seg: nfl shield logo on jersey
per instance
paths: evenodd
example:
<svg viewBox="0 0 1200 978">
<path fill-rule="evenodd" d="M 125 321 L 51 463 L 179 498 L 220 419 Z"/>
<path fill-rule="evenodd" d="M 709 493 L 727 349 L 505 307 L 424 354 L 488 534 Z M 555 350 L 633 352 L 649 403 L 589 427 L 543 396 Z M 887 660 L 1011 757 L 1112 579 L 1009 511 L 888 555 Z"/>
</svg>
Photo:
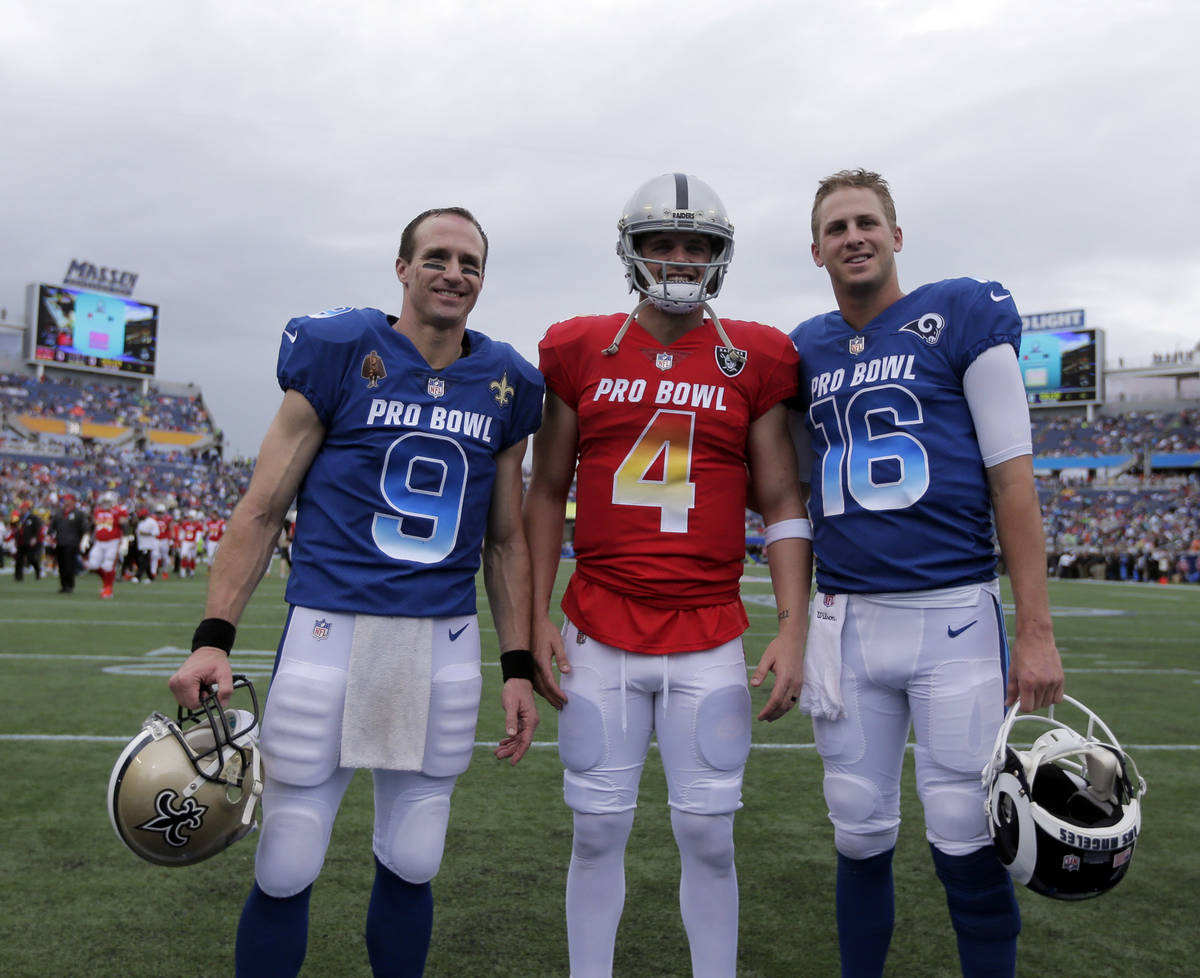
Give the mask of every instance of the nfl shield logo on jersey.
<svg viewBox="0 0 1200 978">
<path fill-rule="evenodd" d="M 747 361 L 747 351 L 743 350 L 717 346 L 714 350 L 716 361 L 723 374 L 729 377 L 735 377 L 741 372 Z"/>
<path fill-rule="evenodd" d="M 661 371 L 665 371 L 671 369 L 673 365 L 673 355 L 669 353 L 659 352 L 655 358 L 655 366 Z"/>
<path fill-rule="evenodd" d="M 857 335 L 850 339 L 848 347 L 850 354 L 855 355 L 861 354 L 865 348 L 865 336 Z"/>
<path fill-rule="evenodd" d="M 429 378 L 427 382 L 427 393 L 434 398 L 441 398 L 445 393 L 445 383 L 443 379 L 439 378 Z"/>
<path fill-rule="evenodd" d="M 312 633 L 314 638 L 318 641 L 324 640 L 329 636 L 331 625 L 329 621 L 324 619 L 318 619 L 314 621 Z"/>
</svg>

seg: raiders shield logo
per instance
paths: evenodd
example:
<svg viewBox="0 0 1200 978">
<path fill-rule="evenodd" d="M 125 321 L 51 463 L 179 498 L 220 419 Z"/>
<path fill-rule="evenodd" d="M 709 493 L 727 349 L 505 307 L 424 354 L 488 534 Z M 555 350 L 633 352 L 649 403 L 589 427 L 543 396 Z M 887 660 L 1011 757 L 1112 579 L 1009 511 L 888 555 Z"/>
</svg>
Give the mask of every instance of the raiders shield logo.
<svg viewBox="0 0 1200 978">
<path fill-rule="evenodd" d="M 917 319 L 902 326 L 899 331 L 912 333 L 930 346 L 936 345 L 940 339 L 940 335 L 945 326 L 945 319 L 937 313 L 930 312 L 923 315 Z"/>
<path fill-rule="evenodd" d="M 849 340 L 848 348 L 851 355 L 856 355 L 861 354 L 865 348 L 865 337 L 860 335 L 856 335 Z"/>
<path fill-rule="evenodd" d="M 368 380 L 367 389 L 378 388 L 380 380 L 386 378 L 387 374 L 382 360 L 377 351 L 373 350 L 364 358 L 361 368 L 361 376 Z"/>
<path fill-rule="evenodd" d="M 717 346 L 714 350 L 716 362 L 722 373 L 729 377 L 735 377 L 741 372 L 747 361 L 747 352 L 743 350 Z"/>
<path fill-rule="evenodd" d="M 445 383 L 443 379 L 439 378 L 429 378 L 427 382 L 427 393 L 434 398 L 441 398 L 445 393 Z"/>
</svg>

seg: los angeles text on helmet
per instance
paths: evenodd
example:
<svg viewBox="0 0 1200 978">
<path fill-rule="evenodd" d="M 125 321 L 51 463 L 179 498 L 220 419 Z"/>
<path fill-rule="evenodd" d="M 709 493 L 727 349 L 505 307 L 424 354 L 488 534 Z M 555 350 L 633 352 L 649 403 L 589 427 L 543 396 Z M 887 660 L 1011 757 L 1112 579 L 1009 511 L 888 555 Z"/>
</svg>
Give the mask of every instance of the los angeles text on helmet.
<svg viewBox="0 0 1200 978">
<path fill-rule="evenodd" d="M 89 262 L 72 259 L 63 280 L 63 284 L 80 286 L 88 288 L 97 288 L 115 294 L 132 295 L 138 279 L 138 273 L 102 266 L 96 266 Z"/>
<path fill-rule="evenodd" d="M 1114 837 L 1107 838 L 1082 835 L 1059 827 L 1059 840 L 1083 850 L 1118 850 L 1134 842 L 1138 835 L 1138 829 L 1134 827 L 1122 834 L 1120 838 Z"/>
</svg>

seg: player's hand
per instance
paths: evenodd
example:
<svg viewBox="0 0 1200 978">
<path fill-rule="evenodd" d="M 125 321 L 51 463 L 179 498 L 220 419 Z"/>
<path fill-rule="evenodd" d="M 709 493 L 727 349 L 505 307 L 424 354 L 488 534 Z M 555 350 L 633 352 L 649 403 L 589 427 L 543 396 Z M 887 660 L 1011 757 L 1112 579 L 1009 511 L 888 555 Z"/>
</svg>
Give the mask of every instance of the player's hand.
<svg viewBox="0 0 1200 978">
<path fill-rule="evenodd" d="M 218 699 L 222 706 L 227 706 L 233 691 L 232 671 L 228 655 L 217 647 L 201 647 L 193 652 L 183 664 L 168 680 L 168 685 L 177 702 L 185 708 L 191 710 L 198 709 L 200 704 L 200 694 L 214 683 L 218 685 Z"/>
<path fill-rule="evenodd" d="M 540 721 L 536 707 L 532 685 L 529 680 L 513 678 L 505 681 L 502 693 L 502 704 L 505 713 L 506 737 L 501 740 L 495 751 L 495 756 L 500 759 L 509 758 L 513 767 L 519 762 L 531 745 L 535 728 Z"/>
<path fill-rule="evenodd" d="M 534 620 L 532 649 L 535 665 L 534 689 L 542 696 L 557 710 L 561 710 L 567 701 L 567 697 L 556 680 L 554 669 L 556 663 L 560 673 L 568 673 L 572 670 L 566 655 L 560 631 L 556 629 L 548 617 L 543 616 Z"/>
<path fill-rule="evenodd" d="M 1020 699 L 1022 711 L 1032 712 L 1062 701 L 1065 679 L 1060 656 L 1051 634 L 1034 638 L 1018 636 L 1013 645 L 1006 699 L 1006 708 Z"/>
<path fill-rule="evenodd" d="M 769 672 L 774 673 L 775 679 L 768 701 L 758 716 L 759 720 L 773 721 L 781 717 L 794 708 L 798 700 L 803 678 L 803 643 L 790 641 L 778 635 L 768 646 L 750 680 L 750 686 L 760 687 Z"/>
</svg>

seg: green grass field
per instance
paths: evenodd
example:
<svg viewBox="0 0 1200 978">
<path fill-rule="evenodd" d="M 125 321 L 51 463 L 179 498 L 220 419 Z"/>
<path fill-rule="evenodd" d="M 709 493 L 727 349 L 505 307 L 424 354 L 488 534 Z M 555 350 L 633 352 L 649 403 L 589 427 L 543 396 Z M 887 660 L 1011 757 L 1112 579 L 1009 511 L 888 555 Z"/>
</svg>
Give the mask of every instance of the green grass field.
<svg viewBox="0 0 1200 978">
<path fill-rule="evenodd" d="M 119 751 L 151 710 L 170 711 L 165 679 L 176 666 L 202 609 L 205 579 L 118 586 L 116 601 L 99 602 L 94 577 L 85 577 L 74 596 L 59 596 L 55 580 L 16 582 L 4 575 L 0 587 L 0 977 L 229 976 L 237 918 L 252 877 L 253 837 L 205 864 L 172 870 L 141 863 L 115 839 L 104 808 L 107 779 Z M 1194 975 L 1200 863 L 1194 842 L 1200 834 L 1200 659 L 1200 589 L 1056 581 L 1051 590 L 1069 692 L 1100 712 L 1133 755 L 1150 785 L 1136 858 L 1125 882 L 1101 899 L 1068 905 L 1018 891 L 1024 917 L 1019 973 L 1035 977 Z M 435 926 L 427 973 L 432 976 L 567 976 L 563 890 L 570 845 L 570 814 L 562 803 L 554 712 L 544 705 L 535 747 L 516 770 L 490 756 L 502 726 L 494 633 L 485 626 L 485 684 L 475 760 L 455 793 L 445 859 L 435 884 Z M 837 975 L 837 951 L 832 909 L 834 854 L 809 719 L 793 713 L 775 724 L 757 724 L 736 831 L 741 900 L 740 975 L 757 978 Z M 651 751 L 627 859 L 628 898 L 617 945 L 616 976 L 689 976 L 687 944 L 677 910 L 677 867 L 657 753 Z M 361 929 L 372 876 L 370 778 L 360 772 L 345 798 L 322 877 L 315 886 L 305 976 L 369 976 Z M 901 837 L 896 860 L 897 924 L 887 974 L 894 976 L 956 976 L 957 961 L 942 892 L 933 873 L 913 784 L 910 751 Z M 281 582 L 272 576 L 259 588 L 240 629 L 234 662 L 264 693 L 284 611 Z M 743 587 L 752 621 L 746 640 L 749 660 L 756 663 L 774 619 L 766 580 Z"/>
</svg>

